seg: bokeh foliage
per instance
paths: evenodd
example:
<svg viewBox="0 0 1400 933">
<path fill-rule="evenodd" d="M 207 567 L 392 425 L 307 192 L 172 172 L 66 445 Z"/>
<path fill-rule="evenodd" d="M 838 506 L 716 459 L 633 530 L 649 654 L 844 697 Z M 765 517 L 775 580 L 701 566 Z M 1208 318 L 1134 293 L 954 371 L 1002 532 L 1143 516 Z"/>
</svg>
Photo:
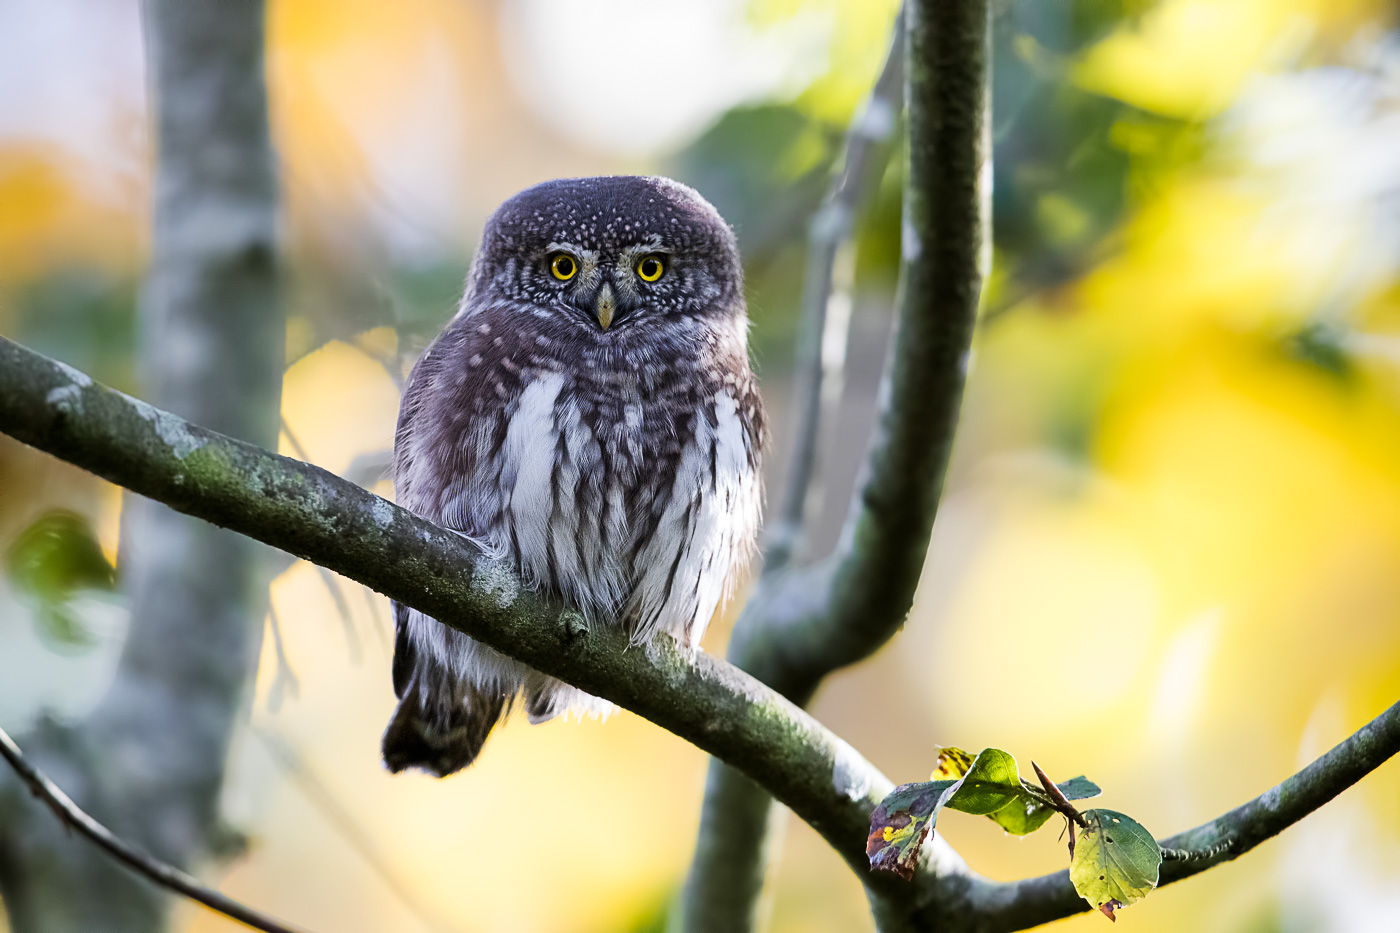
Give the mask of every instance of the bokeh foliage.
<svg viewBox="0 0 1400 933">
<path fill-rule="evenodd" d="M 974 735 L 1003 747 L 1035 749 L 1052 773 L 1085 771 L 1114 790 L 1116 805 L 1163 835 L 1202 821 L 1261 791 L 1400 696 L 1400 299 L 1394 5 L 1376 0 L 1006 0 L 995 7 L 994 262 L 950 490 L 921 602 L 892 650 L 829 686 L 814 711 L 893 774 L 919 774 L 939 738 Z M 825 64 L 799 86 L 735 105 L 687 145 L 636 164 L 579 149 L 521 107 L 505 71 L 497 5 L 418 0 L 388 8 L 371 1 L 281 0 L 273 4 L 273 90 L 286 175 L 290 313 L 286 419 L 311 458 L 336 471 L 388 443 L 396 396 L 392 373 L 451 315 L 476 231 L 494 202 L 541 176 L 663 170 L 699 186 L 735 226 L 745 253 L 757 352 L 768 385 L 781 385 L 795 327 L 807 222 L 823 193 L 847 123 L 883 62 L 893 0 L 757 0 L 746 7 L 753 30 L 777 30 L 804 16 L 828 23 Z M 688 858 L 703 768 L 701 757 L 626 717 L 607 726 L 506 728 L 476 775 L 442 786 L 383 781 L 371 752 L 387 705 L 382 606 L 349 598 L 367 660 L 353 666 L 326 586 L 303 566 L 279 579 L 274 595 L 303 693 L 273 718 L 264 705 L 277 663 L 269 645 L 254 716 L 291 734 L 346 799 L 375 799 L 368 830 L 442 912 L 483 928 L 609 930 L 654 925 Z M 0 137 L 0 330 L 127 390 L 138 390 L 133 324 L 144 252 L 145 150 L 117 117 L 111 150 L 74 152 L 19 136 Z M 1394 900 L 1392 867 L 1400 861 L 1400 775 L 1393 764 L 1262 852 L 1147 899 L 1129 915 L 1142 930 L 1275 927 L 1357 930 Z M 230 892 L 349 930 L 406 924 L 372 879 L 344 894 L 363 868 L 252 753 L 241 778 L 267 806 L 250 810 L 255 849 L 228 878 Z M 56 507 L 86 516 L 105 556 L 116 552 L 117 498 L 8 444 L 0 447 L 0 549 Z M 857 887 L 805 829 L 792 828 L 775 884 L 775 930 L 859 929 L 866 910 Z M 856 329 L 879 331 L 898 267 L 901 167 L 894 161 L 858 224 Z M 1008 879 L 1062 866 L 1064 849 L 1045 831 L 1012 845 L 991 822 L 951 815 L 938 826 L 979 871 Z M 366 143 L 399 142 L 409 164 L 440 172 L 462 230 L 433 238 L 417 229 L 421 206 L 399 198 Z M 567 861 L 550 904 L 516 878 L 546 833 Z M 36 605 L 13 568 L 0 607 L 0 637 L 34 632 Z M 441 133 L 413 136 L 393 121 L 413 109 L 440 108 Z M 834 432 L 840 449 L 859 448 L 869 421 L 851 415 Z M 79 535 L 76 566 L 105 574 Z M 405 225 L 428 249 L 399 245 Z M 1114 664 L 1092 664 L 1093 650 L 1112 650 Z"/>
</svg>

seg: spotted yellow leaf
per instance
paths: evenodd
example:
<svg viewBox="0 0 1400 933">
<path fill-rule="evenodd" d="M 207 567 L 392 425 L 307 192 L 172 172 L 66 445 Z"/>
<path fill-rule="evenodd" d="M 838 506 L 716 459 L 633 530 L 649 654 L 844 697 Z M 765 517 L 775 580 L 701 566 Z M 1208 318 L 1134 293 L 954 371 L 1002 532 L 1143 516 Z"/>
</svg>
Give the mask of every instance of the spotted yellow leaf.
<svg viewBox="0 0 1400 933">
<path fill-rule="evenodd" d="M 1124 814 L 1104 809 L 1094 809 L 1083 812 L 1087 825 L 1078 838 L 1070 866 L 1070 878 L 1078 893 L 1113 921 L 1117 909 L 1128 906 L 1143 898 L 1157 885 L 1162 857 L 1161 850 L 1152 835 L 1142 826 Z"/>
<path fill-rule="evenodd" d="M 937 764 L 930 776 L 929 781 L 950 780 L 955 780 L 964 776 L 972 767 L 975 757 L 961 748 L 950 746 L 936 746 Z"/>
</svg>

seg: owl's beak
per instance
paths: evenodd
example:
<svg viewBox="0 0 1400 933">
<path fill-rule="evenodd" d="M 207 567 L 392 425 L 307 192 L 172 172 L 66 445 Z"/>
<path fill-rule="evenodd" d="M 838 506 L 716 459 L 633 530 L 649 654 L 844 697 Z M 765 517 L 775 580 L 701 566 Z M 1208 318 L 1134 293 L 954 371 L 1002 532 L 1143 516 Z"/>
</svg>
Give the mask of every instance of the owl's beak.
<svg viewBox="0 0 1400 933">
<path fill-rule="evenodd" d="M 595 312 L 598 322 L 604 330 L 608 329 L 613 321 L 617 306 L 616 297 L 610 283 L 604 281 L 597 294 L 595 300 Z"/>
</svg>

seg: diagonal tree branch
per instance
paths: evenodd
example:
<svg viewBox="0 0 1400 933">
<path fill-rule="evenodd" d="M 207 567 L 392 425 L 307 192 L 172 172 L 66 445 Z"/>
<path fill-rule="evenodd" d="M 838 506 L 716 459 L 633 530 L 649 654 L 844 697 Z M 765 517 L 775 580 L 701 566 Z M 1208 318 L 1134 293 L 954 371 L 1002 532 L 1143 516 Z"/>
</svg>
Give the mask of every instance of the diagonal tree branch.
<svg viewBox="0 0 1400 933">
<path fill-rule="evenodd" d="M 824 355 L 837 253 L 850 238 L 859 211 L 881 180 L 902 109 L 904 36 L 902 14 L 897 13 L 889 53 L 873 88 L 848 129 L 839 171 L 833 175 L 830 189 L 810 223 L 798 348 L 792 383 L 792 404 L 796 410 L 793 445 L 782 500 L 775 515 L 769 518 L 764 553 L 764 572 L 770 574 L 786 566 L 801 545 L 812 504 L 812 490 L 817 470 L 824 412 L 825 383 L 830 375 Z"/>
<path fill-rule="evenodd" d="M 96 383 L 83 374 L 0 337 L 0 431 L 169 506 L 325 566 L 434 617 L 519 660 L 635 712 L 739 768 L 818 829 L 853 867 L 865 870 L 864 844 L 870 811 L 892 784 L 855 750 L 801 710 L 748 675 L 712 656 L 686 653 L 669 641 L 629 652 L 626 632 L 612 626 L 589 631 L 578 614 L 525 589 L 506 564 L 485 558 L 471 542 L 319 468 L 217 434 Z"/>
<path fill-rule="evenodd" d="M 814 826 L 866 881 L 879 928 L 886 933 L 947 928 L 985 933 L 1023 929 L 1086 909 L 1063 873 L 1005 884 L 979 879 L 936 837 L 912 885 L 890 875 L 868 876 L 864 845 L 870 812 L 892 785 L 859 754 L 801 710 L 732 666 L 703 654 L 690 656 L 669 642 L 628 652 L 626 635 L 615 628 L 588 631 L 577 614 L 525 590 L 505 565 L 483 558 L 471 543 L 316 467 L 281 457 L 204 429 L 102 386 L 63 365 L 0 337 L 0 431 L 181 510 L 314 560 L 436 617 L 505 652 L 638 713 L 731 764 Z M 1163 868 L 1163 884 L 1179 880 L 1242 854 L 1306 816 L 1400 751 L 1400 703 L 1309 766 L 1264 795 L 1202 826 L 1164 841 L 1171 859 Z"/>
<path fill-rule="evenodd" d="M 971 352 L 970 347 L 982 282 L 989 262 L 989 138 L 988 134 L 989 14 L 986 0 L 960 0 L 954 3 L 910 0 L 906 8 L 906 80 L 908 143 L 899 315 L 882 391 L 877 430 L 840 544 L 829 565 L 830 583 L 823 612 L 794 620 L 794 626 L 772 634 L 799 647 L 778 653 L 794 687 L 812 690 L 829 672 L 864 658 L 891 638 L 907 617 L 922 571 L 950 457 Z"/>
<path fill-rule="evenodd" d="M 295 929 L 203 885 L 177 868 L 155 859 L 124 841 L 81 809 L 59 788 L 24 757 L 20 749 L 4 730 L 0 728 L 0 756 L 11 766 L 33 795 L 49 807 L 66 828 L 73 829 L 131 870 L 158 886 L 182 895 L 234 920 L 266 933 L 296 933 Z"/>
<path fill-rule="evenodd" d="M 851 234 L 859 208 L 879 182 L 902 109 L 904 41 L 903 12 L 897 13 L 889 53 L 869 96 L 847 132 L 843 157 L 822 205 L 811 222 L 802 301 L 802 325 L 792 385 L 792 403 L 796 410 L 793 447 L 778 513 L 769 520 L 764 543 L 764 566 L 758 589 L 740 619 L 729 653 L 732 662 L 756 672 L 764 668 L 757 658 L 743 654 L 748 631 L 778 624 L 778 608 L 788 615 L 801 606 L 812 606 L 809 595 L 822 592 L 824 580 L 811 589 L 793 584 L 810 576 L 809 571 L 793 568 L 790 562 L 803 545 L 811 509 L 829 377 L 824 351 L 837 253 Z M 696 849 L 683 898 L 683 927 L 690 931 L 714 930 L 729 933 L 756 928 L 772 821 L 771 798 L 744 776 L 715 761 L 710 768 Z M 785 693 L 781 681 L 765 681 Z"/>
<path fill-rule="evenodd" d="M 1160 841 L 1166 857 L 1161 870 L 1161 885 L 1173 883 L 1239 857 L 1311 814 L 1400 752 L 1400 703 L 1396 703 L 1361 729 L 1304 768 L 1260 796 L 1200 826 Z M 1075 892 L 1066 871 L 1005 884 L 989 884 L 978 887 L 968 903 L 979 919 L 978 932 L 999 933 L 1025 929 L 1088 910 L 1088 904 Z"/>
<path fill-rule="evenodd" d="M 455 933 L 456 927 L 438 916 L 413 892 L 412 887 L 383 854 L 353 813 L 312 769 L 302 755 L 278 733 L 270 729 L 253 724 L 251 730 L 274 761 L 296 785 L 338 836 L 356 853 L 400 903 L 429 933 Z"/>
<path fill-rule="evenodd" d="M 989 12 L 986 0 L 908 0 L 904 9 L 904 88 L 908 110 L 902 273 L 897 322 L 883 380 L 876 433 L 838 550 L 823 563 L 767 576 L 737 624 L 728 655 L 730 660 L 797 704 L 805 705 L 828 673 L 869 656 L 899 630 L 908 614 L 922 570 L 951 452 L 982 282 L 988 261 L 989 190 L 988 81 L 990 55 Z M 715 762 L 709 774 L 701 831 L 686 897 L 687 924 L 692 932 L 750 930 L 764 870 L 769 800 L 753 783 Z"/>
</svg>

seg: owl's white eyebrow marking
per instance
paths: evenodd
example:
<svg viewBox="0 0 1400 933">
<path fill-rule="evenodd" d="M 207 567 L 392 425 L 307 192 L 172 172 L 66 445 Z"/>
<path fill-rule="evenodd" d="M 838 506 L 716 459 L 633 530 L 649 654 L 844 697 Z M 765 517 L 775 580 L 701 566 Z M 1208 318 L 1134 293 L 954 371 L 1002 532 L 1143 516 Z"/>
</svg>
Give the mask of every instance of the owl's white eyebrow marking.
<svg viewBox="0 0 1400 933">
<path fill-rule="evenodd" d="M 668 256 L 673 254 L 673 250 L 665 246 L 658 235 L 652 234 L 647 239 L 623 249 L 620 254 L 620 258 L 624 263 L 629 265 L 635 260 L 649 254 L 657 253 Z"/>
<path fill-rule="evenodd" d="M 546 252 L 565 251 L 570 252 L 581 260 L 595 265 L 600 257 L 598 251 L 585 249 L 575 244 L 557 241 L 553 241 L 546 245 Z"/>
</svg>

